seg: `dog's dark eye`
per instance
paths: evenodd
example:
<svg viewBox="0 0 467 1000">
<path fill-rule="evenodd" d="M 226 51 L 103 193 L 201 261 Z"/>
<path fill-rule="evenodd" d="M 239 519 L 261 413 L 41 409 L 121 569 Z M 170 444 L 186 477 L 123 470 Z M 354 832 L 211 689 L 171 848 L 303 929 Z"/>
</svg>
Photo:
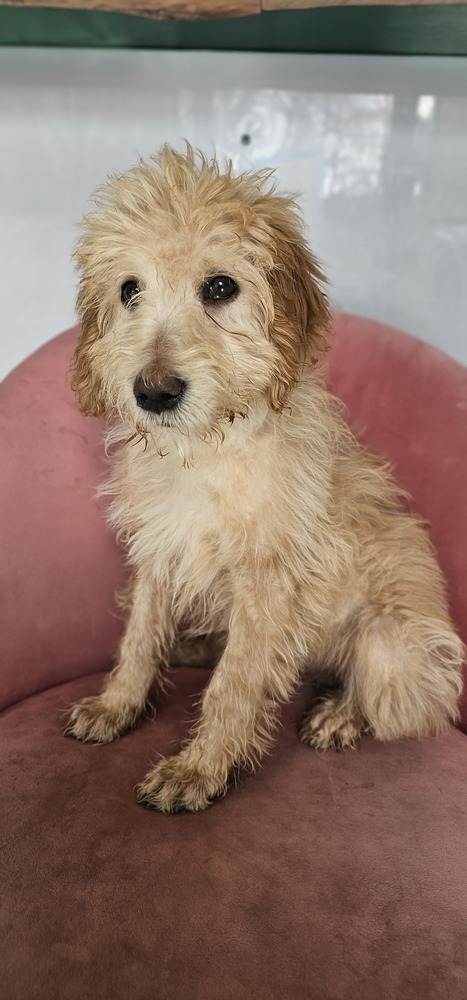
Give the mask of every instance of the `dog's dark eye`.
<svg viewBox="0 0 467 1000">
<path fill-rule="evenodd" d="M 231 277 L 224 275 L 217 275 L 207 280 L 203 287 L 203 299 L 206 301 L 215 301 L 226 300 L 232 297 L 238 289 L 236 282 Z"/>
<path fill-rule="evenodd" d="M 121 289 L 121 302 L 125 305 L 130 305 L 131 303 L 140 292 L 140 288 L 138 282 L 134 279 L 130 279 L 122 284 Z"/>
</svg>

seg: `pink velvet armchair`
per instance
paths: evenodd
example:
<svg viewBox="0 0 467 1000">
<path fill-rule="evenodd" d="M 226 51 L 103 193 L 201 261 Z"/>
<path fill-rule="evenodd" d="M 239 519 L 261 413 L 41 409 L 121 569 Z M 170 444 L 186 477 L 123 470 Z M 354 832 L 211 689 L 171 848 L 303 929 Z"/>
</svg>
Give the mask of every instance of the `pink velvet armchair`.
<svg viewBox="0 0 467 1000">
<path fill-rule="evenodd" d="M 467 703 L 461 725 L 438 738 L 382 744 L 364 736 L 359 752 L 315 754 L 296 739 L 296 721 L 309 694 L 303 689 L 283 712 L 279 745 L 255 776 L 244 775 L 235 791 L 205 813 L 169 816 L 147 812 L 137 805 L 132 789 L 157 754 L 171 752 L 186 732 L 194 702 L 207 678 L 202 670 L 182 667 L 173 672 L 174 692 L 157 704 L 157 716 L 111 746 L 95 747 L 63 739 L 61 713 L 76 699 L 99 689 L 121 629 L 113 597 L 125 567 L 104 518 L 95 490 L 105 471 L 102 424 L 79 413 L 65 381 L 77 333 L 74 329 L 51 341 L 12 373 L 0 387 L 0 586 L 1 590 L 0 733 L 0 994 L 7 1000 L 383 1000 L 465 1000 L 467 978 L 467 739 Z M 413 506 L 431 522 L 432 535 L 448 582 L 453 618 L 467 641 L 467 370 L 437 351 L 408 336 L 366 320 L 340 314 L 327 361 L 329 384 L 346 402 L 351 423 L 372 448 L 392 461 L 398 481 L 413 496 Z"/>
</svg>

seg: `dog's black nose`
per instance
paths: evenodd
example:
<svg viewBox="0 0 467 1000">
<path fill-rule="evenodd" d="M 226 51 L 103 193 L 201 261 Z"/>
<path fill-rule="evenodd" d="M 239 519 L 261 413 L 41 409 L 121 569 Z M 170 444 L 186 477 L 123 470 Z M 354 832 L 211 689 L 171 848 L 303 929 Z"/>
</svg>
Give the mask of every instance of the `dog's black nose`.
<svg viewBox="0 0 467 1000">
<path fill-rule="evenodd" d="M 148 381 L 144 380 L 142 376 L 138 376 L 135 380 L 133 390 L 136 400 L 138 406 L 147 411 L 158 414 L 176 407 L 182 398 L 185 388 L 185 383 L 181 380 L 175 377 L 161 377 L 160 379 Z"/>
</svg>

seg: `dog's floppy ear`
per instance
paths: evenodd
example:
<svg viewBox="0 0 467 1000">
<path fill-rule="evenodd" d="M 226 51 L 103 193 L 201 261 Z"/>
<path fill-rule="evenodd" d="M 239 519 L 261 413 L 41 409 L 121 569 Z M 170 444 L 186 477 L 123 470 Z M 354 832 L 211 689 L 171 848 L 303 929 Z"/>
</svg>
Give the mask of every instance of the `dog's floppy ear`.
<svg viewBox="0 0 467 1000">
<path fill-rule="evenodd" d="M 102 382 L 96 371 L 95 354 L 95 344 L 103 335 L 103 321 L 99 314 L 99 309 L 94 297 L 89 289 L 88 282 L 84 274 L 80 284 L 77 300 L 77 309 L 81 327 L 81 332 L 75 352 L 71 374 L 71 385 L 76 394 L 80 408 L 88 415 L 99 416 L 105 414 L 105 403 Z"/>
<path fill-rule="evenodd" d="M 268 276 L 273 298 L 273 317 L 268 334 L 278 353 L 278 361 L 269 394 L 270 406 L 277 411 L 281 411 L 304 363 L 312 364 L 316 361 L 318 353 L 325 348 L 325 334 L 330 322 L 330 311 L 328 301 L 322 287 L 326 280 L 315 257 L 307 246 L 302 231 L 301 222 L 290 199 L 274 198 L 271 205 L 272 210 L 267 220 L 272 239 L 273 265 Z"/>
</svg>

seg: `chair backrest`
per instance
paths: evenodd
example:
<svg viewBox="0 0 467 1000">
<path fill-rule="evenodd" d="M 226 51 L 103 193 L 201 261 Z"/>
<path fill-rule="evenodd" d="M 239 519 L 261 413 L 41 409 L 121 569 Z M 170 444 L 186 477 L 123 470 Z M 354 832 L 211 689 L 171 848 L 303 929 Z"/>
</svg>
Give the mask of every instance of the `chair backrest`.
<svg viewBox="0 0 467 1000">
<path fill-rule="evenodd" d="M 0 630 L 2 655 L 0 661 L 0 708 L 63 680 L 109 667 L 122 625 L 115 611 L 114 592 L 124 574 L 123 559 L 104 520 L 104 503 L 96 498 L 96 487 L 105 475 L 102 422 L 79 414 L 66 378 L 77 335 L 75 328 L 54 339 L 21 364 L 0 386 Z M 338 314 L 326 363 L 330 387 L 346 402 L 350 422 L 369 446 L 392 462 L 397 480 L 413 496 L 413 506 L 431 522 L 433 539 L 448 581 L 453 618 L 467 641 L 467 370 L 440 352 L 400 332 L 364 319 Z"/>
</svg>

